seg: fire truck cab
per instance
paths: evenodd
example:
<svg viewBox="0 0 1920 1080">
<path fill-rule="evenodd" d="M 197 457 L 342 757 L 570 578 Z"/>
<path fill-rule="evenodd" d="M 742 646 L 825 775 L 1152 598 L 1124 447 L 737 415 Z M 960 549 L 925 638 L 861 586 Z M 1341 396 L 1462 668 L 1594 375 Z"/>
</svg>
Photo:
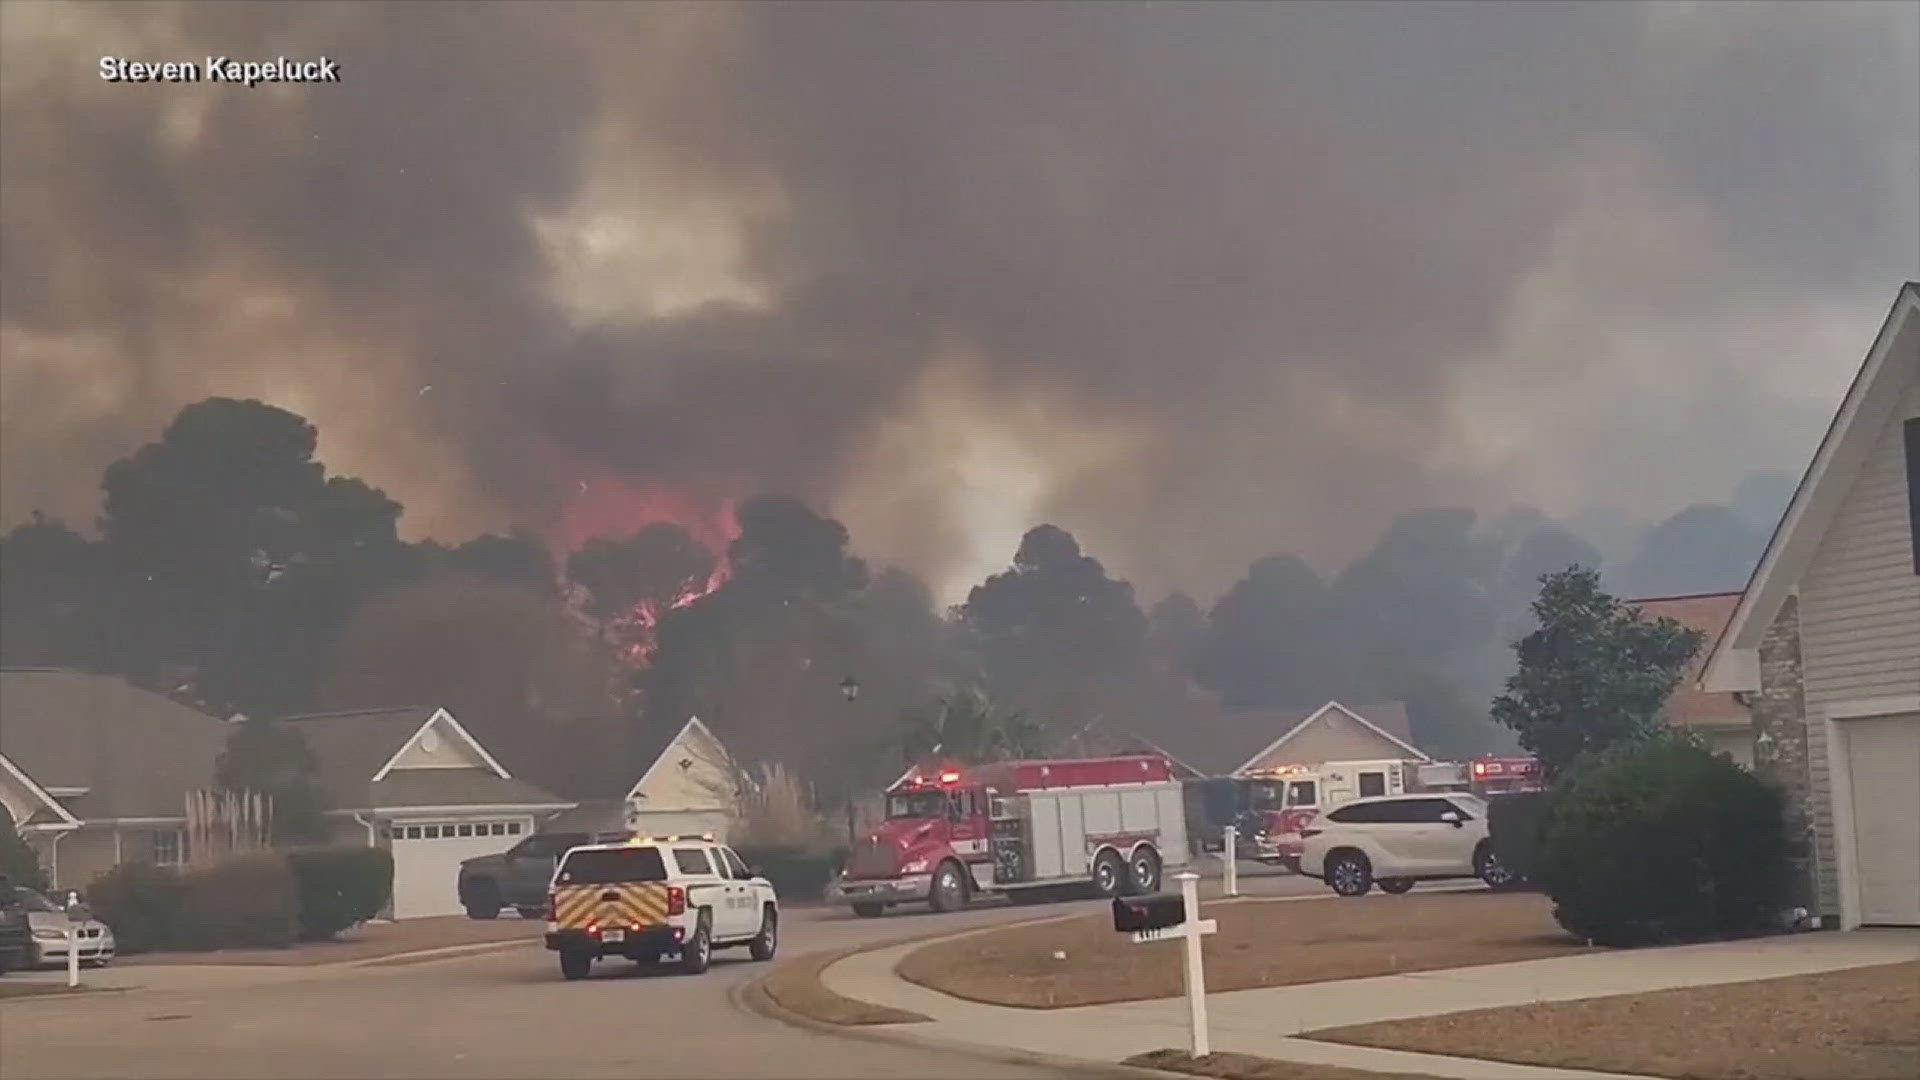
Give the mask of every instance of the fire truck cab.
<svg viewBox="0 0 1920 1080">
<path fill-rule="evenodd" d="M 873 916 L 896 904 L 926 902 L 936 911 L 956 910 L 974 895 L 999 890 L 1018 900 L 1036 898 L 1044 888 L 1072 884 L 1089 885 L 1105 895 L 1158 886 L 1161 867 L 1186 864 L 1187 854 L 1181 787 L 1164 757 L 1128 757 L 1023 761 L 977 766 L 938 761 L 911 768 L 885 792 L 885 819 L 853 846 L 833 893 L 860 915 Z"/>
</svg>

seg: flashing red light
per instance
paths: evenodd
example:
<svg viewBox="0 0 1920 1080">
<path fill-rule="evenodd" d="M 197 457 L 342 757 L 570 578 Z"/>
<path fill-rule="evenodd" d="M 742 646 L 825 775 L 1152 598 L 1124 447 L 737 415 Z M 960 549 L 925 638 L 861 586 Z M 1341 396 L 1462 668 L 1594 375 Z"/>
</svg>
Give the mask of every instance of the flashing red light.
<svg viewBox="0 0 1920 1080">
<path fill-rule="evenodd" d="M 940 779 L 942 783 L 951 784 L 959 782 L 961 774 L 957 771 L 945 771 L 940 774 Z"/>
<path fill-rule="evenodd" d="M 641 929 L 641 925 L 636 921 L 629 924 L 630 930 L 637 932 Z"/>
<path fill-rule="evenodd" d="M 670 886 L 668 890 L 668 915 L 679 915 L 684 914 L 686 907 L 686 894 L 684 888 L 677 886 Z"/>
<path fill-rule="evenodd" d="M 596 935 L 600 932 L 597 923 L 591 923 L 586 927 L 586 932 L 591 935 Z"/>
<path fill-rule="evenodd" d="M 1477 776 L 1482 776 L 1486 774 L 1487 770 L 1487 766 L 1485 762 L 1477 761 L 1473 763 L 1473 773 Z"/>
</svg>

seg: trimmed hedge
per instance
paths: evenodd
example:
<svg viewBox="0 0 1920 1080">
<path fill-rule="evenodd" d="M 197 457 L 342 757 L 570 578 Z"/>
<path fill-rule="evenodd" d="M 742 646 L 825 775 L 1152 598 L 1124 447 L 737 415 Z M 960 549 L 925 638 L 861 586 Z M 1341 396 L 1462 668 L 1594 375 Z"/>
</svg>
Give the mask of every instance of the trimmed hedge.
<svg viewBox="0 0 1920 1080">
<path fill-rule="evenodd" d="M 324 940 L 376 916 L 386 907 L 392 891 L 393 861 L 389 850 L 366 847 L 328 847 L 292 850 L 284 855 L 295 884 L 300 938 L 304 940 Z"/>
<path fill-rule="evenodd" d="M 813 852 L 773 847 L 743 847 L 735 850 L 745 863 L 769 879 L 782 900 L 805 900 L 822 898 L 833 875 L 844 862 L 843 852 Z"/>
<path fill-rule="evenodd" d="M 1516 884 L 1535 884 L 1537 876 L 1536 866 L 1541 833 L 1552 808 L 1553 795 L 1551 791 L 1494 794 L 1489 800 L 1488 824 L 1491 843 L 1500 862 L 1516 879 Z"/>
<path fill-rule="evenodd" d="M 1603 945 L 1618 946 L 1708 940 L 1749 935 L 1771 929 L 1785 899 L 1789 878 L 1788 845 L 1781 793 L 1727 759 L 1683 740 L 1660 738 L 1599 754 L 1563 779 L 1541 834 L 1535 875 L 1555 904 L 1555 918 L 1571 933 Z"/>
<path fill-rule="evenodd" d="M 292 945 L 299 935 L 300 919 L 294 879 L 286 858 L 276 853 L 244 856 L 182 874 L 177 947 L 192 951 L 234 948 L 280 948 Z"/>
<path fill-rule="evenodd" d="M 111 927 L 120 953 L 133 954 L 173 947 L 177 939 L 183 888 L 179 874 L 171 869 L 136 862 L 120 864 L 95 879 L 86 891 L 86 901 L 94 916 Z"/>
</svg>

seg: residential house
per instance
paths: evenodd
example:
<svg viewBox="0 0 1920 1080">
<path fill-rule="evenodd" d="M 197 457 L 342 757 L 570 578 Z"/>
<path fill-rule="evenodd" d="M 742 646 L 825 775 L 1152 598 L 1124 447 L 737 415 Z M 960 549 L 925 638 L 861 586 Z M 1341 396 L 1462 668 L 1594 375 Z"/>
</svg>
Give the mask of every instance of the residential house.
<svg viewBox="0 0 1920 1080">
<path fill-rule="evenodd" d="M 1177 729 L 1158 733 L 1154 738 L 1133 737 L 1121 750 L 1161 753 L 1172 759 L 1182 774 L 1195 777 L 1227 776 L 1290 765 L 1312 766 L 1329 761 L 1400 759 L 1425 762 L 1431 759 L 1412 743 L 1405 705 L 1397 702 L 1355 708 L 1331 700 L 1315 708 L 1201 710 L 1188 717 Z"/>
<path fill-rule="evenodd" d="M 1701 677 L 1701 690 L 1746 694 L 1754 719 L 1756 769 L 1790 791 L 1797 833 L 1804 838 L 1805 904 L 1843 927 L 1871 924 L 1920 925 L 1920 284 L 1904 286 L 1796 490 Z"/>
<path fill-rule="evenodd" d="M 214 767 L 228 731 L 223 721 L 112 676 L 54 669 L 0 669 L 0 798 L 57 889 L 84 889 L 93 879 L 125 860 L 175 866 L 187 858 L 186 801 L 188 793 L 212 788 Z"/>
<path fill-rule="evenodd" d="M 745 778 L 726 748 L 704 723 L 695 716 L 672 733 L 643 748 L 643 760 L 650 762 L 625 797 L 625 827 L 651 835 L 712 834 L 723 840 L 735 826 L 738 790 Z"/>
<path fill-rule="evenodd" d="M 1710 692 L 1701 688 L 1698 681 L 1709 655 L 1711 646 L 1724 632 L 1740 599 L 1740 592 L 1699 594 L 1634 600 L 1627 602 L 1647 619 L 1668 618 L 1702 634 L 1702 646 L 1686 669 L 1663 709 L 1663 719 L 1669 726 L 1694 733 L 1713 750 L 1724 753 L 1749 770 L 1754 765 L 1752 715 L 1741 695 L 1729 692 Z"/>
<path fill-rule="evenodd" d="M 389 848 L 395 861 L 391 916 L 396 919 L 461 913 L 456 884 L 461 860 L 502 851 L 576 803 L 512 776 L 445 708 L 418 707 L 302 715 L 285 719 L 302 734 L 315 756 L 337 842 Z"/>
</svg>

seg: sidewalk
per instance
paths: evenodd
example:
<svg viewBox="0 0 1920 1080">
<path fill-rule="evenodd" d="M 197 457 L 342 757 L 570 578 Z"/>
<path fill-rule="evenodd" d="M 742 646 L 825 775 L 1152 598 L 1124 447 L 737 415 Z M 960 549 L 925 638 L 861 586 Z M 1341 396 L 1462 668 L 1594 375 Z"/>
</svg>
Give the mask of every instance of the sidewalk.
<svg viewBox="0 0 1920 1080">
<path fill-rule="evenodd" d="M 1464 1080 L 1599 1080 L 1617 1075 L 1346 1046 L 1293 1037 L 1332 1027 L 1472 1010 L 1800 975 L 1920 958 L 1920 930 L 1862 930 L 1668 948 L 1625 951 L 1403 975 L 1214 994 L 1208 998 L 1213 1049 L 1276 1059 L 1387 1072 L 1412 1072 Z M 1000 1047 L 1091 1061 L 1117 1062 L 1140 1052 L 1187 1046 L 1185 1002 L 1175 999 L 1049 1010 L 1016 1009 L 964 1001 L 899 979 L 893 966 L 919 942 L 856 954 L 828 966 L 820 977 L 828 988 L 847 997 L 926 1015 L 932 1022 L 893 1029 L 934 1040 Z M 1161 963 L 1180 963 L 1177 944 L 1140 946 L 1162 954 Z"/>
</svg>

